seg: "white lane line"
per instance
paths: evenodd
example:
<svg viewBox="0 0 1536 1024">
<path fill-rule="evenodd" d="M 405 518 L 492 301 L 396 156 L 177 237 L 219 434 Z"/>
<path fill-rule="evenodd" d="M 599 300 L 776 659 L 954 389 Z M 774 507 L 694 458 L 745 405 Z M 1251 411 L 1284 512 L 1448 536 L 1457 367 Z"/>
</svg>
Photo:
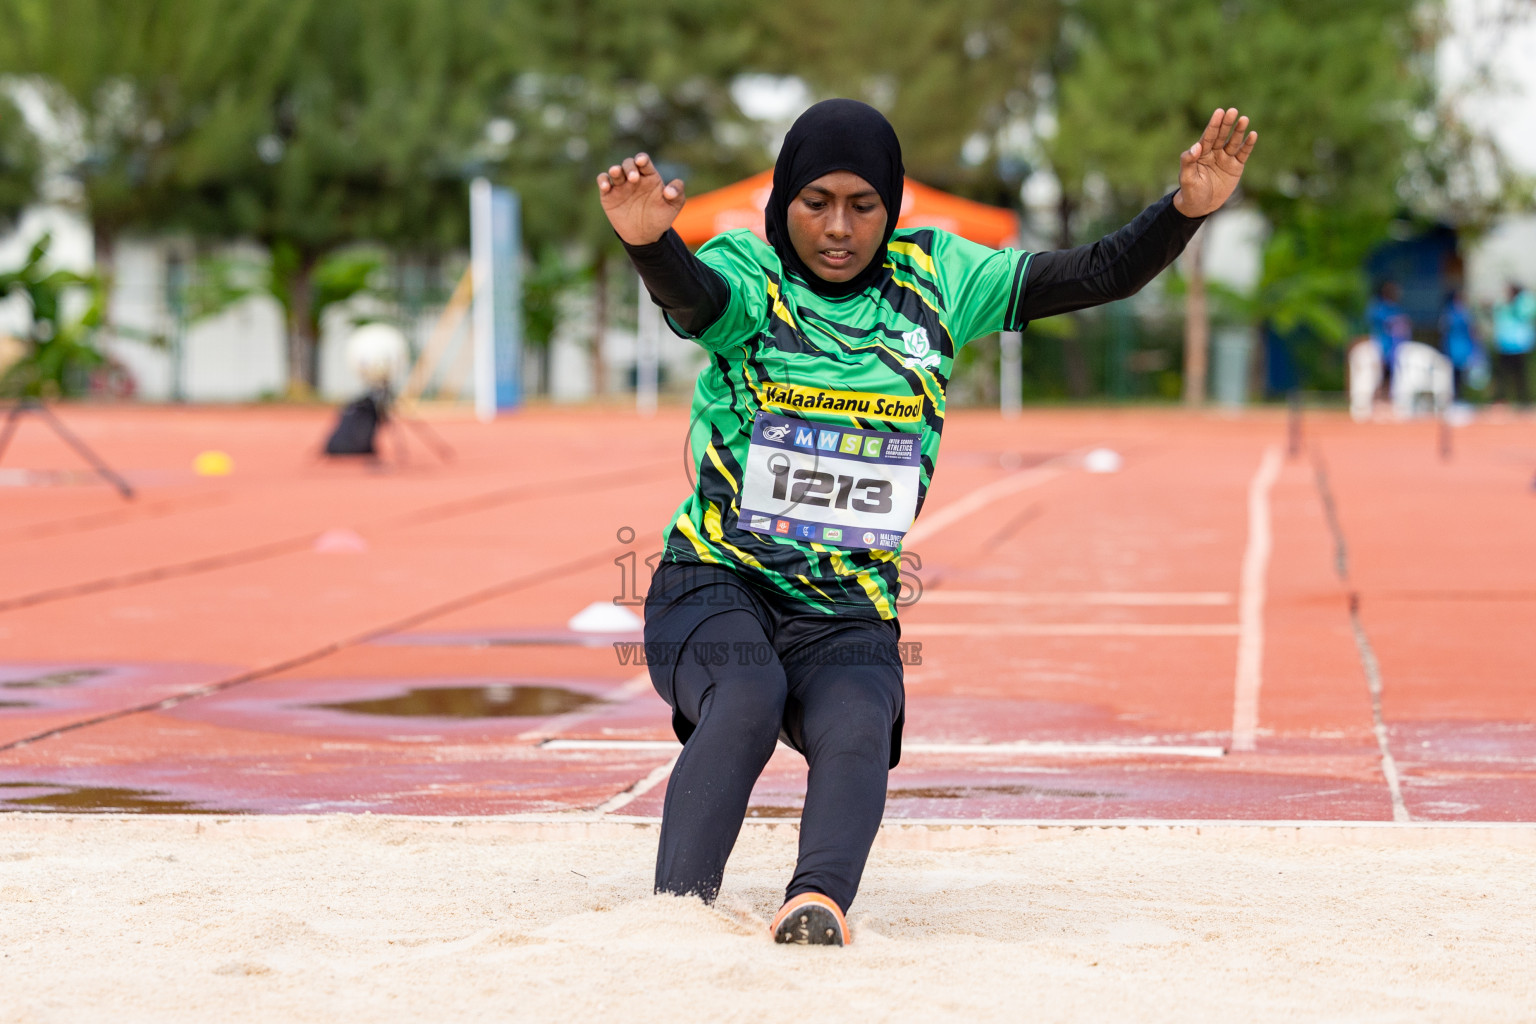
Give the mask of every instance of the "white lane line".
<svg viewBox="0 0 1536 1024">
<path fill-rule="evenodd" d="M 680 744 L 675 740 L 634 740 L 612 739 L 548 739 L 538 745 L 541 750 L 566 750 L 575 751 L 598 750 L 660 751 L 680 752 Z"/>
<path fill-rule="evenodd" d="M 1201 841 L 1240 835 L 1264 842 L 1345 845 L 1357 848 L 1362 841 L 1394 847 L 1496 846 L 1505 851 L 1511 845 L 1536 850 L 1536 825 L 1529 822 L 1399 821 L 1279 818 L 1243 819 L 1111 817 L 1099 818 L 1001 818 L 995 817 L 911 818 L 886 816 L 876 841 L 883 849 L 937 850 L 1016 849 L 1024 844 L 1094 833 L 1146 836 L 1184 835 Z M 396 816 L 389 820 L 391 828 L 436 828 L 442 823 L 494 831 L 496 835 L 537 841 L 545 836 L 558 840 L 594 838 L 611 829 L 628 839 L 636 827 L 655 828 L 661 824 L 661 817 L 619 814 L 600 816 L 588 811 L 572 811 L 558 814 L 514 815 L 475 818 L 456 817 Z M 800 827 L 798 817 L 747 817 L 743 827 L 771 832 Z M 258 825 L 281 826 L 283 815 L 245 816 L 236 826 L 247 831 Z M 20 820 L 20 824 L 54 825 L 58 815 L 35 815 L 44 822 Z M 127 815 L 107 816 L 122 821 Z"/>
<path fill-rule="evenodd" d="M 1001 498 L 1045 483 L 1063 474 L 1064 467 L 1080 459 L 1080 452 L 1073 452 L 1052 459 L 1040 465 L 1020 471 L 981 487 L 939 509 L 926 513 L 903 538 L 903 547 L 909 549 L 914 544 L 930 538 L 943 529 Z"/>
<path fill-rule="evenodd" d="M 1194 746 L 1040 742 L 1019 741 L 993 744 L 923 743 L 902 744 L 903 753 L 926 754 L 956 754 L 990 756 L 1017 754 L 1033 756 L 1153 756 L 1219 758 L 1225 755 L 1225 750 L 1218 746 Z"/>
<path fill-rule="evenodd" d="M 926 589 L 917 603 L 922 605 L 955 604 L 1054 606 L 1071 605 L 1139 607 L 1144 606 L 1224 606 L 1232 604 L 1233 596 L 1228 592 L 1028 592 Z"/>
<path fill-rule="evenodd" d="M 1142 623 L 909 623 L 904 626 L 904 632 L 915 638 L 934 636 L 979 636 L 1098 637 L 1227 637 L 1239 635 L 1239 625 L 1228 623 L 1192 624 Z"/>
<path fill-rule="evenodd" d="M 1408 822 L 1412 820 L 1405 803 L 1399 772 L 1389 745 L 1389 736 L 1382 708 L 1382 681 L 1379 662 L 1364 630 L 1357 604 L 1351 607 L 1351 621 L 1367 682 L 1372 704 L 1373 732 L 1378 743 L 1383 774 L 1389 790 L 1395 822 Z"/>
<path fill-rule="evenodd" d="M 1281 446 L 1272 443 L 1266 450 L 1248 489 L 1248 538 L 1242 564 L 1239 598 L 1238 644 L 1231 748 L 1235 751 L 1254 751 L 1258 726 L 1264 637 L 1263 616 L 1269 564 L 1273 545 L 1270 494 L 1282 465 Z"/>
<path fill-rule="evenodd" d="M 663 765 L 659 766 L 628 789 L 614 796 L 596 808 L 597 814 L 609 814 L 628 805 L 654 788 L 669 777 L 681 752 L 680 748 L 677 755 Z M 551 743 L 568 743 L 580 741 L 551 741 Z M 675 750 L 678 746 L 675 742 L 668 745 Z"/>
<path fill-rule="evenodd" d="M 1017 755 L 1040 756 L 1159 756 L 1217 758 L 1224 756 L 1225 750 L 1218 746 L 1200 746 L 1010 741 L 998 743 L 903 743 L 903 753 L 922 754 L 957 754 L 982 756 Z M 678 744 L 672 740 L 570 739 L 550 739 L 539 745 L 542 750 L 561 751 L 678 751 Z M 635 797 L 656 784 L 657 780 L 636 784 Z M 651 773 L 664 778 L 675 760 Z"/>
</svg>

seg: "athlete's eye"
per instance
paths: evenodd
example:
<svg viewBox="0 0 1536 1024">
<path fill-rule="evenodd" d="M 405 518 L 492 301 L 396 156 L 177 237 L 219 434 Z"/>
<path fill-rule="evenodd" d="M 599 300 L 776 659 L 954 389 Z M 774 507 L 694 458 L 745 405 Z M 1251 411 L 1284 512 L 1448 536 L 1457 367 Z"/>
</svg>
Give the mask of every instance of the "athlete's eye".
<svg viewBox="0 0 1536 1024">
<path fill-rule="evenodd" d="M 855 205 L 854 208 L 857 213 L 862 214 L 866 214 L 875 211 L 878 207 L 872 204 L 868 204 L 866 205 Z"/>
</svg>

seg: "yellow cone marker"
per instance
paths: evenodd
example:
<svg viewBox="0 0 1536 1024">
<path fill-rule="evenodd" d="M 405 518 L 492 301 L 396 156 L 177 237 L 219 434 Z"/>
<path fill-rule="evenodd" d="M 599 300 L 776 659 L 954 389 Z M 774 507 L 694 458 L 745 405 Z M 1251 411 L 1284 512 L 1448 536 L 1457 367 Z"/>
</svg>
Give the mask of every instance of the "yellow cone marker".
<svg viewBox="0 0 1536 1024">
<path fill-rule="evenodd" d="M 193 464 L 194 472 L 201 476 L 222 476 L 229 475 L 233 469 L 233 459 L 226 453 L 215 450 L 203 451 L 195 457 Z"/>
</svg>

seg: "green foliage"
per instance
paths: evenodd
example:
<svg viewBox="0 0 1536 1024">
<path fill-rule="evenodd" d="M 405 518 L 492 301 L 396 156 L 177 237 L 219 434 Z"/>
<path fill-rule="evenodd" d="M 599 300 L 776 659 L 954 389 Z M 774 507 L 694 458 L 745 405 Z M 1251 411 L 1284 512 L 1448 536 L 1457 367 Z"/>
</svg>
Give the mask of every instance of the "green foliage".
<svg viewBox="0 0 1536 1024">
<path fill-rule="evenodd" d="M 12 100 L 0 93 L 0 231 L 10 230 L 21 210 L 35 200 L 42 159 L 40 144 Z"/>
<path fill-rule="evenodd" d="M 1144 203 L 1176 187 L 1179 152 L 1190 145 L 1217 106 L 1236 106 L 1250 118 L 1261 139 L 1244 175 L 1242 191 L 1273 227 L 1265 248 L 1261 280 L 1250 295 L 1210 285 L 1217 318 L 1266 325 L 1306 343 L 1300 362 L 1321 367 L 1338 358 L 1352 318 L 1365 300 L 1360 264 L 1404 206 L 1403 187 L 1413 156 L 1444 144 L 1444 124 L 1433 140 L 1416 137 L 1411 126 L 1434 111 L 1430 27 L 1417 0 L 1367 0 L 1343 5 L 1315 0 L 1173 0 L 1153 5 L 1131 0 L 1078 0 L 1064 24 L 1061 69 L 1057 82 L 1059 129 L 1045 148 L 1069 195 L 1079 202 L 1093 182 L 1108 188 L 1106 221 L 1119 222 Z"/>
<path fill-rule="evenodd" d="M 279 243 L 265 259 L 221 254 L 206 256 L 198 260 L 192 280 L 180 298 L 182 312 L 190 322 L 217 315 L 233 305 L 254 295 L 270 295 L 279 302 L 287 316 L 295 315 L 294 297 L 289 285 L 297 275 L 298 251 Z M 310 302 L 304 314 L 312 318 L 309 326 L 316 334 L 328 308 L 365 294 L 389 303 L 395 299 L 395 289 L 387 282 L 387 254 L 376 246 L 355 246 L 334 251 L 318 261 L 308 275 L 311 285 Z"/>
<path fill-rule="evenodd" d="M 1043 70 L 1064 4 L 1056 0 L 959 0 L 938 4 L 922 0 L 781 0 L 758 10 L 761 38 L 758 62 L 766 70 L 804 78 L 818 98 L 845 96 L 863 99 L 884 110 L 901 138 L 907 172 L 916 179 L 984 201 L 1011 207 L 1018 204 L 1018 186 L 1027 172 L 1023 149 L 1009 140 L 1010 129 L 1035 111 L 1039 101 L 1038 74 Z M 975 151 L 969 160 L 962 155 L 969 141 Z"/>
<path fill-rule="evenodd" d="M 1061 236 L 1091 234 L 1071 213 L 1092 207 L 1101 227 L 1114 225 L 1176 181 L 1177 159 L 1217 104 L 1237 104 L 1262 134 L 1243 189 L 1273 225 L 1262 282 L 1252 296 L 1216 295 L 1218 313 L 1289 324 L 1330 346 L 1361 299 L 1356 266 L 1402 206 L 1406 188 L 1446 188 L 1467 141 L 1456 124 L 1436 120 L 1431 64 L 1437 5 L 1410 0 L 947 0 L 784 0 L 768 5 L 729 0 L 236 0 L 9 0 L 0 6 L 0 73 L 38 88 L 76 137 L 56 152 L 79 182 L 105 265 L 118 233 L 184 231 L 204 242 L 256 241 L 269 255 L 258 267 L 205 259 L 187 301 L 191 316 L 204 315 L 258 289 L 278 297 L 288 314 L 294 384 L 313 383 L 316 332 L 325 309 L 346 297 L 380 289 L 385 256 L 428 264 L 467 243 L 467 181 L 482 174 L 521 191 L 527 251 L 538 255 L 526 282 L 528 340 L 537 346 L 553 334 L 560 290 L 590 284 L 618 246 L 594 196 L 598 170 L 644 148 L 697 194 L 766 167 L 773 140 L 736 107 L 731 86 L 744 74 L 799 76 L 814 96 L 857 95 L 885 109 L 902 137 L 913 177 L 983 201 L 1014 207 L 1031 161 L 1044 160 L 1065 185 Z M 31 198 L 41 154 L 10 102 L 0 98 L 0 222 Z M 1031 328 L 1075 393 L 1100 377 L 1100 323 L 1065 319 Z"/>
<path fill-rule="evenodd" d="M 1057 85 L 1059 130 L 1049 147 L 1052 163 L 1070 189 L 1092 173 L 1133 205 L 1170 190 L 1177 182 L 1177 154 L 1195 140 L 1215 107 L 1234 105 L 1251 117 L 1262 142 L 1242 182 L 1245 191 L 1270 215 L 1285 214 L 1298 201 L 1391 215 L 1400 203 L 1395 189 L 1410 145 L 1409 116 L 1432 107 L 1433 95 L 1421 49 L 1416 0 L 1363 0 L 1345 5 L 1319 0 L 1250 0 L 1228 3 L 1188 0 L 1148 4 L 1135 0 L 1080 0 L 1064 31 L 1067 57 Z"/>
<path fill-rule="evenodd" d="M 525 198 L 525 232 L 533 252 L 580 240 L 590 252 L 617 251 L 592 186 L 598 169 L 641 148 L 653 148 L 701 190 L 758 170 L 768 157 L 729 96 L 729 82 L 751 52 L 746 0 L 667 0 L 643 6 L 620 0 L 227 0 L 15 0 L 0 12 L 0 61 L 18 72 L 45 77 L 60 115 L 81 125 L 82 152 L 75 165 L 100 241 L 126 230 L 188 230 L 203 240 L 254 239 L 272 252 L 270 288 L 289 312 L 291 375 L 298 387 L 314 382 L 314 330 L 333 283 L 309 279 L 329 253 L 364 240 L 429 258 L 467 243 L 467 183 L 483 173 L 519 188 Z"/>
<path fill-rule="evenodd" d="M 525 234 L 530 252 L 578 242 L 592 254 L 617 254 L 619 245 L 596 200 L 596 173 L 641 150 L 654 154 L 665 173 L 684 177 L 691 195 L 726 184 L 763 169 L 770 158 L 755 128 L 737 108 L 729 90 L 734 77 L 753 63 L 753 7 L 745 0 L 659 0 L 645 5 L 623 0 L 527 0 L 497 25 L 509 48 L 516 44 L 527 57 L 506 67 L 508 81 L 491 108 L 498 131 L 512 138 L 498 164 L 498 177 L 522 193 Z"/>
<path fill-rule="evenodd" d="M 550 245 L 542 249 L 537 260 L 527 267 L 523 283 L 523 303 L 524 341 L 537 348 L 547 348 L 558 324 L 560 298 L 569 288 L 590 282 L 590 268 L 573 266 L 557 247 Z"/>
<path fill-rule="evenodd" d="M 45 235 L 32 247 L 23 265 L 15 271 L 0 273 L 0 300 L 18 292 L 27 300 L 31 322 L 22 339 L 27 352 L 0 377 L 0 393 L 9 396 L 56 397 L 80 394 L 86 389 L 89 372 L 104 363 L 104 358 L 95 345 L 95 335 L 100 325 L 106 298 L 100 278 L 46 267 L 46 256 L 52 237 Z M 88 305 L 79 316 L 66 316 L 66 295 L 81 288 L 87 292 Z"/>
<path fill-rule="evenodd" d="M 75 168 L 100 239 L 107 241 L 123 230 L 187 230 L 207 239 L 254 238 L 272 251 L 272 290 L 290 311 L 290 375 L 300 389 L 314 382 L 315 324 L 333 285 L 308 279 L 327 253 L 364 239 L 430 253 L 462 246 L 467 237 L 466 181 L 485 166 L 484 118 L 505 73 L 504 40 L 489 29 L 517 6 L 485 0 L 438 4 L 415 0 L 164 0 L 152 4 L 97 0 L 17 0 L 0 15 L 0 50 L 16 70 L 46 76 L 60 117 L 80 123 L 83 146 Z"/>
</svg>

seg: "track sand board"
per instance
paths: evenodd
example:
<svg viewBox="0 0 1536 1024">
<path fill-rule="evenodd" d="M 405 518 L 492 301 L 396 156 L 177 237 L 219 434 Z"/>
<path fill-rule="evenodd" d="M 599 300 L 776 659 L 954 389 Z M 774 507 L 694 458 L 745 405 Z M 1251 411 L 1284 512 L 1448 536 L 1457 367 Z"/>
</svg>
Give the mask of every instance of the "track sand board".
<svg viewBox="0 0 1536 1024">
<path fill-rule="evenodd" d="M 840 1016 L 863 1020 L 1347 1020 L 1527 1020 L 1536 990 L 1527 962 L 1536 931 L 1536 829 L 1424 827 L 887 828 L 851 918 L 857 941 L 845 951 L 773 947 L 763 929 L 793 862 L 794 828 L 748 827 L 731 863 L 720 908 L 648 896 L 655 829 L 611 823 L 328 817 L 122 819 L 9 815 L 0 820 L 0 1022 L 186 1020 L 761 1020 L 806 997 L 831 1000 Z"/>
</svg>

